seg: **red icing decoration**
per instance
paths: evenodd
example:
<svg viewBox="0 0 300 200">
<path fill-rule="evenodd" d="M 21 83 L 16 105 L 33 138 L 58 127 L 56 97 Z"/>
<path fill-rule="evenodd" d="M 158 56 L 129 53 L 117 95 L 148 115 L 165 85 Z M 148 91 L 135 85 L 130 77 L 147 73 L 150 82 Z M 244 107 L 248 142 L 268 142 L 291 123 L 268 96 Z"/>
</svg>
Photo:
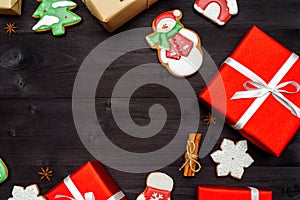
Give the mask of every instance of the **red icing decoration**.
<svg viewBox="0 0 300 200">
<path fill-rule="evenodd" d="M 171 38 L 168 39 L 168 40 L 170 44 L 170 50 L 167 51 L 167 58 L 179 60 L 181 57 L 182 56 L 187 57 L 192 49 L 193 49 L 193 42 L 180 34 L 181 33 L 178 33 Z"/>
<path fill-rule="evenodd" d="M 229 9 L 227 5 L 227 0 L 197 0 L 196 3 L 202 10 L 205 10 L 209 4 L 213 3 L 213 2 L 217 3 L 220 7 L 220 13 L 218 19 L 223 22 L 227 22 L 231 16 L 230 12 L 229 14 Z"/>
<path fill-rule="evenodd" d="M 144 192 L 144 196 L 146 200 L 150 200 L 152 198 L 150 197 L 155 198 L 151 195 L 157 194 L 158 195 L 162 195 L 162 198 L 158 199 L 161 200 L 168 200 L 170 198 L 171 192 L 171 191 L 156 189 L 158 188 L 154 188 L 147 186 L 147 187 Z"/>
</svg>

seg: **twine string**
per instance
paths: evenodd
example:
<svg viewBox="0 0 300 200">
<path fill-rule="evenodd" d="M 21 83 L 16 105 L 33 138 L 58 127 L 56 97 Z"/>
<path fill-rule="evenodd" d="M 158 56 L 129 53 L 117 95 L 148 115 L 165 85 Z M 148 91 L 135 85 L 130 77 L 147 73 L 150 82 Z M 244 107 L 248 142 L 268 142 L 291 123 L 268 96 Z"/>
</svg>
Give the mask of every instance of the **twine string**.
<svg viewBox="0 0 300 200">
<path fill-rule="evenodd" d="M 179 170 L 180 172 L 188 163 L 191 170 L 196 173 L 200 171 L 201 169 L 201 164 L 197 161 L 198 155 L 194 154 L 195 150 L 196 152 L 196 146 L 195 142 L 191 141 L 187 141 L 186 151 L 185 158 L 186 161 L 185 162 L 181 167 Z M 195 163 L 195 166 L 192 165 Z"/>
</svg>

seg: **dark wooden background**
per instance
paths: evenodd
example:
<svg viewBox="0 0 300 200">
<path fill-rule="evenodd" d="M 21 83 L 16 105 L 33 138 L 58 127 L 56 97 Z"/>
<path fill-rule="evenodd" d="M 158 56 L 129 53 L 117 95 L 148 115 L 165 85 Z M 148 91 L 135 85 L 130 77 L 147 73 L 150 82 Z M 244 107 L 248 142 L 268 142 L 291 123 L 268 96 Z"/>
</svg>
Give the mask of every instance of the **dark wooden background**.
<svg viewBox="0 0 300 200">
<path fill-rule="evenodd" d="M 9 22 L 16 22 L 18 28 L 16 34 L 10 37 L 6 35 L 4 30 L 0 31 L 0 56 L 14 48 L 21 48 L 27 53 L 25 61 L 16 67 L 23 69 L 14 70 L 0 69 L 0 157 L 4 159 L 10 170 L 9 180 L 0 185 L 0 199 L 7 199 L 10 195 L 13 185 L 28 185 L 36 182 L 40 187 L 43 194 L 87 161 L 94 159 L 84 147 L 76 133 L 72 113 L 72 89 L 77 72 L 84 59 L 92 49 L 102 41 L 119 32 L 140 27 L 149 27 L 155 16 L 164 11 L 180 8 L 184 14 L 183 23 L 200 34 L 203 45 L 210 54 L 218 66 L 234 49 L 244 35 L 251 26 L 257 25 L 291 50 L 300 55 L 300 0 L 239 0 L 239 14 L 230 20 L 226 26 L 218 27 L 202 17 L 193 10 L 193 0 L 161 0 L 148 10 L 142 13 L 114 33 L 108 33 L 88 11 L 79 0 L 74 1 L 79 4 L 76 13 L 83 17 L 83 21 L 77 26 L 67 28 L 67 34 L 62 37 L 53 37 L 50 32 L 46 33 L 33 33 L 30 28 L 38 21 L 30 17 L 39 4 L 34 0 L 24 0 L 22 16 L 0 16 L 0 27 Z M 174 199 L 196 199 L 196 185 L 201 184 L 242 186 L 255 186 L 261 188 L 271 189 L 274 193 L 274 200 L 295 200 L 300 198 L 300 137 L 299 132 L 279 159 L 265 153 L 249 143 L 249 152 L 256 161 L 246 172 L 241 182 L 228 177 L 224 178 L 217 178 L 215 172 L 215 165 L 208 156 L 201 160 L 204 169 L 194 179 L 183 178 L 178 169 L 183 160 L 182 156 L 175 162 L 160 170 L 171 175 L 175 181 L 175 187 L 172 195 Z M 173 137 L 172 130 L 178 127 L 180 112 L 178 104 L 173 94 L 160 86 L 146 86 L 136 92 L 132 98 L 130 111 L 134 120 L 140 124 L 147 124 L 150 120 L 146 117 L 149 110 L 143 109 L 155 103 L 165 104 L 169 114 L 175 122 L 168 125 L 150 146 L 146 140 L 139 141 L 145 144 L 144 151 L 152 146 L 165 144 Z M 157 62 L 156 52 L 149 49 L 133 52 L 113 63 L 107 71 L 101 83 L 117 83 L 116 71 L 121 75 L 135 66 L 144 63 Z M 147 174 L 132 174 L 118 171 L 107 167 L 109 172 L 128 197 L 132 200 L 145 188 L 145 179 Z M 96 110 L 104 116 L 101 120 L 105 130 L 113 135 L 109 138 L 118 144 L 118 135 L 125 134 L 114 125 L 110 107 L 110 99 L 111 87 L 101 87 L 105 92 L 97 93 L 97 99 Z M 54 173 L 51 183 L 46 181 L 41 182 L 37 173 L 41 167 L 50 166 Z M 197 94 L 205 87 L 204 81 L 197 75 L 187 78 Z M 228 137 L 236 140 L 243 139 L 240 135 L 229 127 L 225 125 L 221 138 Z M 208 126 L 202 121 L 207 112 L 204 106 L 200 104 L 201 114 L 201 119 L 198 131 L 205 132 Z M 120 145 L 126 144 L 131 151 L 138 152 L 140 145 L 136 145 L 128 136 Z M 145 160 L 150 166 L 152 160 Z M 219 141 L 214 149 L 219 147 Z"/>
</svg>

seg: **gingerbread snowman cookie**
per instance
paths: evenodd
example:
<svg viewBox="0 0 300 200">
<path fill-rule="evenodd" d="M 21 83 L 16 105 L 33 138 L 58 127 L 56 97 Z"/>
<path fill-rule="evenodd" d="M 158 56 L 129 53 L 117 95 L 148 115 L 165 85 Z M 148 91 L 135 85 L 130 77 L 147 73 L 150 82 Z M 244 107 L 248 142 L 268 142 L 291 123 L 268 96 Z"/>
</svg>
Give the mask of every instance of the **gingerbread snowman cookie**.
<svg viewBox="0 0 300 200">
<path fill-rule="evenodd" d="M 173 184 L 173 180 L 171 177 L 164 173 L 158 172 L 153 172 L 152 174 L 151 172 L 147 178 L 146 185 L 147 185 L 145 190 L 138 196 L 136 200 L 171 200 L 171 192 L 173 188 L 174 182 Z"/>
<path fill-rule="evenodd" d="M 219 25 L 223 25 L 230 19 L 232 15 L 236 15 L 238 13 L 238 9 L 237 0 L 196 0 L 195 4 L 194 5 L 195 10 L 196 10 L 203 15 L 215 23 Z"/>
<path fill-rule="evenodd" d="M 203 62 L 203 54 L 200 45 L 201 45 L 199 36 L 195 32 L 188 29 L 183 26 L 180 21 L 182 14 L 180 10 L 172 10 L 174 11 L 165 12 L 159 15 L 154 19 L 152 27 L 154 31 L 151 35 L 146 36 L 146 40 L 151 48 L 157 49 L 159 59 L 162 65 L 164 65 L 172 75 L 179 77 L 184 77 L 189 76 L 193 74 L 199 70 Z"/>
</svg>

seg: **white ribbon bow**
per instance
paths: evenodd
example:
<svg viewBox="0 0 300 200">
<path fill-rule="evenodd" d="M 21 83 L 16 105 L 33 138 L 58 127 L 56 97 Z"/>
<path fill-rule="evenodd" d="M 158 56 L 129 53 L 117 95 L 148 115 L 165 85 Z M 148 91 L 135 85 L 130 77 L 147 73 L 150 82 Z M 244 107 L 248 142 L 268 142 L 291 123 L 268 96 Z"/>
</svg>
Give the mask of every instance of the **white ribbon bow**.
<svg viewBox="0 0 300 200">
<path fill-rule="evenodd" d="M 277 97 L 282 98 L 277 95 L 280 93 L 284 93 L 293 94 L 298 93 L 300 89 L 300 85 L 296 82 L 294 81 L 290 81 L 282 83 L 278 85 L 274 88 L 269 88 L 267 84 L 264 82 L 246 81 L 243 85 L 244 87 L 247 91 L 236 92 L 234 96 L 231 98 L 232 100 L 237 99 L 246 98 L 250 98 L 261 97 L 265 95 L 269 92 L 273 94 L 275 98 Z M 283 90 L 281 89 L 289 85 L 294 86 L 296 89 L 296 91 L 293 91 Z M 248 86 L 248 85 L 252 85 L 252 86 L 256 87 L 256 89 Z"/>
<path fill-rule="evenodd" d="M 93 192 L 88 192 L 84 194 L 84 198 L 82 195 L 70 177 L 71 176 L 67 176 L 64 180 L 64 183 L 65 185 L 68 189 L 72 195 L 74 197 L 71 197 L 64 195 L 59 194 L 54 197 L 56 198 L 66 198 L 72 200 L 95 200 L 95 197 Z M 116 193 L 106 200 L 121 200 L 126 195 L 121 191 L 120 191 Z"/>
<path fill-rule="evenodd" d="M 60 195 L 60 194 L 55 196 L 55 198 L 66 198 L 72 200 L 95 200 L 94 193 L 92 192 L 88 192 L 84 194 L 84 198 L 82 195 L 70 177 L 71 176 L 67 176 L 64 180 L 64 183 L 72 195 L 74 197 L 70 197 L 65 195 Z"/>
<path fill-rule="evenodd" d="M 300 118 L 300 109 L 292 102 L 285 97 L 282 93 L 293 94 L 297 94 L 300 90 L 300 85 L 294 81 L 290 81 L 279 84 L 280 82 L 289 71 L 299 58 L 296 54 L 292 53 L 292 54 L 279 70 L 268 84 L 261 78 L 242 64 L 232 58 L 227 58 L 224 62 L 251 80 L 244 83 L 243 86 L 248 91 L 240 91 L 235 93 L 231 99 L 233 100 L 237 99 L 250 98 L 257 98 L 239 120 L 232 128 L 238 129 L 242 129 L 249 120 L 255 113 L 268 97 L 271 93 L 275 99 L 289 110 L 290 110 L 292 114 Z M 293 86 L 297 90 L 293 91 L 289 91 L 282 89 L 289 85 Z M 249 87 L 251 85 L 254 87 Z"/>
</svg>

